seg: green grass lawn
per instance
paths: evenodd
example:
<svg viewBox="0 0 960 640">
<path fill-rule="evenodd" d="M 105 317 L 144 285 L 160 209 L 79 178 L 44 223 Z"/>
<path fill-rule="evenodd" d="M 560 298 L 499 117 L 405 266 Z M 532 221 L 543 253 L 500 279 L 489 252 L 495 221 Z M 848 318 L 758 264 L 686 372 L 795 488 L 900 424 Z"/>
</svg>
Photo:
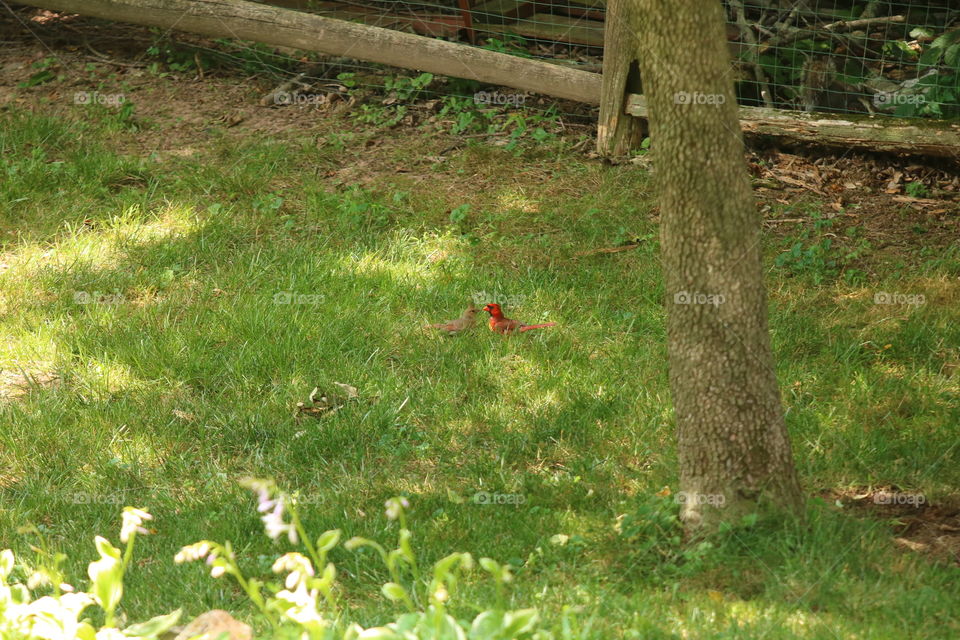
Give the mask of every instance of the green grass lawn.
<svg viewBox="0 0 960 640">
<path fill-rule="evenodd" d="M 204 538 L 232 541 L 250 575 L 267 576 L 273 559 L 290 546 L 264 537 L 252 494 L 237 484 L 243 476 L 269 477 L 300 495 L 307 528 L 387 540 L 397 535 L 382 506 L 391 495 L 409 496 L 415 547 L 424 565 L 456 550 L 513 564 L 512 607 L 536 606 L 551 621 L 569 606 L 586 638 L 960 638 L 958 565 L 896 548 L 890 520 L 858 517 L 818 495 L 855 488 L 895 486 L 937 503 L 954 499 L 960 486 L 960 378 L 955 373 L 960 341 L 960 251 L 929 257 L 907 250 L 900 265 L 876 264 L 857 279 L 773 264 L 793 238 L 765 237 L 773 340 L 796 459 L 810 501 L 807 525 L 764 522 L 733 529 L 703 548 L 681 545 L 669 520 L 677 505 L 656 493 L 678 486 L 673 417 L 667 380 L 663 290 L 651 183 L 643 168 L 588 162 L 559 139 L 513 152 L 479 143 L 427 162 L 445 143 L 409 130 L 356 129 L 346 146 L 336 128 L 352 126 L 344 116 L 319 124 L 309 137 L 250 137 L 246 144 L 215 134 L 190 155 L 154 154 L 138 149 L 110 117 L 57 118 L 10 108 L 0 115 L 0 366 L 5 374 L 59 377 L 0 403 L 0 545 L 28 561 L 37 537 L 20 529 L 32 522 L 51 546 L 66 553 L 69 581 L 84 585 L 95 533 L 115 539 L 122 505 L 142 506 L 154 514 L 154 535 L 140 538 L 122 609 L 132 622 L 182 607 L 191 615 L 221 607 L 249 620 L 254 610 L 233 582 L 211 579 L 202 567 L 171 562 L 179 547 Z M 351 616 L 367 625 L 389 621 L 400 611 L 378 593 L 388 574 L 371 557 L 337 548 L 332 554 Z M 452 338 L 423 331 L 422 324 L 457 317 L 470 297 L 511 301 L 507 315 L 559 326 L 506 339 L 481 328 Z M 333 390 L 335 381 L 353 385 L 361 396 L 326 418 L 294 415 L 314 387 Z M 491 586 L 479 575 L 468 581 L 454 608 L 466 613 L 494 598 Z M 874 305 L 880 291 L 926 296 L 924 305 Z M 470 499 L 478 491 L 523 496 L 520 505 L 478 505 Z M 377 169 L 349 181 L 329 177 L 339 169 L 372 162 Z M 578 255 L 637 237 L 641 246 L 621 253 Z M 618 534 L 618 516 L 634 513 L 635 537 Z M 296 305 L 274 303 L 284 292 L 303 296 Z"/>
</svg>

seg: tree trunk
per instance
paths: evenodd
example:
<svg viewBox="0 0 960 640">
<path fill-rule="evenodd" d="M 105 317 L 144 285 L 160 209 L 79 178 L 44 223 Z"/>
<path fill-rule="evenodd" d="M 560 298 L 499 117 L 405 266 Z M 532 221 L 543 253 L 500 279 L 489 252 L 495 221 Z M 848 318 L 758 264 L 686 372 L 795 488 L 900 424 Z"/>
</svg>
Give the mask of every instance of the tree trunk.
<svg viewBox="0 0 960 640">
<path fill-rule="evenodd" d="M 666 290 L 670 382 L 676 413 L 680 475 L 681 517 L 689 531 L 713 529 L 721 522 L 737 522 L 743 514 L 770 508 L 798 512 L 802 501 L 778 389 L 767 323 L 767 305 L 760 254 L 760 220 L 749 183 L 725 36 L 721 3 L 717 0 L 640 0 L 632 21 L 638 33 L 643 87 L 649 104 L 654 166 L 660 193 L 662 254 Z"/>
</svg>

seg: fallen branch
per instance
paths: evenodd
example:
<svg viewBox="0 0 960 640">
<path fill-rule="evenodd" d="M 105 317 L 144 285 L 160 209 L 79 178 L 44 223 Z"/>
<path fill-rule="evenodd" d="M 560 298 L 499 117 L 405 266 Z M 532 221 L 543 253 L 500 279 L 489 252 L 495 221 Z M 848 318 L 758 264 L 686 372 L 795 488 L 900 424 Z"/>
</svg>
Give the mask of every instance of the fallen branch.
<svg viewBox="0 0 960 640">
<path fill-rule="evenodd" d="M 829 31 L 858 29 L 862 27 L 868 27 L 877 24 L 902 23 L 906 20 L 902 14 L 896 16 L 865 18 L 860 19 L 834 22 L 823 26 L 822 29 Z"/>
<path fill-rule="evenodd" d="M 616 247 L 600 248 L 577 253 L 576 256 L 581 257 L 599 254 L 604 254 L 617 253 L 638 248 L 641 244 L 638 243 L 634 244 L 630 244 Z"/>
</svg>

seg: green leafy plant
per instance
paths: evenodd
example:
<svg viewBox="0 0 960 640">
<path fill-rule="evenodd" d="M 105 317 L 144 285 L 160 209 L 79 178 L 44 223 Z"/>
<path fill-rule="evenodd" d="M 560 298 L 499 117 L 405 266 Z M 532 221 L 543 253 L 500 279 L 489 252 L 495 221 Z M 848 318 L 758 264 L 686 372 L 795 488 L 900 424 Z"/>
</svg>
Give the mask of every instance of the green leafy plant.
<svg viewBox="0 0 960 640">
<path fill-rule="evenodd" d="M 425 89 L 433 80 L 434 76 L 430 73 L 423 73 L 413 78 L 402 76 L 388 76 L 384 83 L 384 88 L 388 93 L 392 93 L 396 100 L 404 102 L 413 102 L 417 100 Z"/>
<path fill-rule="evenodd" d="M 136 536 L 148 532 L 142 525 L 153 517 L 148 512 L 131 507 L 124 507 L 119 541 L 125 544 L 123 552 L 101 536 L 95 537 L 95 545 L 100 558 L 87 566 L 91 584 L 88 591 L 79 591 L 63 581 L 59 566 L 65 558 L 62 554 L 42 554 L 53 563 L 34 571 L 23 566 L 20 572 L 29 574 L 26 584 L 13 580 L 17 560 L 10 549 L 0 551 L 0 637 L 21 640 L 64 638 L 76 638 L 80 640 L 104 640 L 130 638 L 155 640 L 174 626 L 180 618 L 181 610 L 118 629 L 116 611 L 123 594 L 123 579 L 130 566 Z M 82 617 L 85 611 L 96 604 L 103 611 L 104 625 L 98 630 L 89 617 Z M 52 592 L 35 598 L 34 593 L 42 589 Z"/>
<path fill-rule="evenodd" d="M 63 76 L 55 73 L 52 68 L 56 63 L 56 59 L 52 57 L 47 57 L 35 62 L 31 66 L 38 70 L 25 81 L 18 83 L 17 87 L 24 88 L 32 87 L 63 78 Z"/>
<path fill-rule="evenodd" d="M 504 34 L 503 39 L 493 38 L 488 38 L 482 46 L 482 48 L 501 53 L 505 53 L 516 56 L 529 58 L 533 56 L 528 52 L 528 43 L 526 39 L 516 35 Z"/>
<path fill-rule="evenodd" d="M 930 116 L 940 118 L 960 117 L 960 105 L 957 100 L 960 96 L 960 29 L 945 32 L 933 40 L 922 52 L 917 63 L 917 77 L 911 90 L 910 99 L 897 104 L 894 114 L 900 116 Z M 927 29 L 911 31 L 911 36 L 932 36 Z"/>
<path fill-rule="evenodd" d="M 675 577 L 695 573 L 704 567 L 709 552 L 714 546 L 705 540 L 694 544 L 685 544 L 683 527 L 678 514 L 678 506 L 667 489 L 659 493 L 644 497 L 635 504 L 632 510 L 618 518 L 617 529 L 635 563 L 646 575 L 654 577 Z"/>
<path fill-rule="evenodd" d="M 833 251 L 833 234 L 827 231 L 833 226 L 833 220 L 824 217 L 816 211 L 813 216 L 813 223 L 812 228 L 804 228 L 791 240 L 789 248 L 778 255 L 774 262 L 777 267 L 784 268 L 798 274 L 809 274 L 817 284 L 838 274 L 838 262 Z"/>
<path fill-rule="evenodd" d="M 381 105 L 360 104 L 358 109 L 354 116 L 358 122 L 378 126 L 393 127 L 400 123 L 407 114 L 407 106 L 397 104 L 385 106 Z"/>
<path fill-rule="evenodd" d="M 342 72 L 336 76 L 343 86 L 349 89 L 353 88 L 357 86 L 356 73 L 352 72 Z"/>
<path fill-rule="evenodd" d="M 256 213 L 265 214 L 276 214 L 282 207 L 284 202 L 284 198 L 274 193 L 272 193 L 256 198 L 253 202 L 253 208 Z"/>
<path fill-rule="evenodd" d="M 257 505 L 267 536 L 275 540 L 284 535 L 292 545 L 301 545 L 304 552 L 286 552 L 271 565 L 272 573 L 285 575 L 281 584 L 245 575 L 231 544 L 204 540 L 182 547 L 173 560 L 179 564 L 203 560 L 214 579 L 228 577 L 234 580 L 259 611 L 260 617 L 271 627 L 273 637 L 320 640 L 572 640 L 578 636 L 568 611 L 557 635 L 542 626 L 537 609 L 508 609 L 506 587 L 513 580 L 510 568 L 484 556 L 477 564 L 470 553 L 453 552 L 434 563 L 429 572 L 421 571 L 405 512 L 411 507 L 406 497 L 395 497 L 385 501 L 387 519 L 399 523 L 395 547 L 389 548 L 369 538 L 353 537 L 342 546 L 347 550 L 359 553 L 369 549 L 384 563 L 390 579 L 380 587 L 381 596 L 405 609 L 392 623 L 368 629 L 348 620 L 337 598 L 336 567 L 327 557 L 341 541 L 341 530 L 327 530 L 314 539 L 306 530 L 299 515 L 298 495 L 283 492 L 270 480 L 251 478 L 242 482 L 257 495 Z M 38 571 L 21 570 L 30 575 L 26 585 L 14 579 L 16 560 L 11 550 L 0 551 L 0 637 L 21 640 L 52 640 L 59 637 L 86 640 L 157 639 L 177 624 L 182 610 L 118 629 L 116 612 L 124 594 L 123 579 L 131 563 L 136 535 L 148 533 L 142 525 L 153 517 L 141 509 L 124 507 L 120 539 L 125 549 L 115 548 L 105 537 L 94 538 L 99 559 L 89 564 L 90 590 L 84 593 L 63 582 L 58 568 L 64 557 L 56 556 L 52 568 Z M 463 576 L 477 565 L 493 580 L 497 603 L 491 608 L 479 606 L 473 619 L 454 618 L 449 608 Z M 83 612 L 94 604 L 102 608 L 104 621 L 99 631 Z M 31 592 L 48 586 L 53 593 L 34 599 Z"/>
<path fill-rule="evenodd" d="M 360 187 L 352 186 L 337 201 L 336 205 L 342 215 L 346 216 L 350 223 L 357 226 L 370 225 L 376 227 L 382 226 L 388 223 L 393 212 L 391 208 L 377 201 L 375 197 Z"/>
<path fill-rule="evenodd" d="M 230 545 L 205 540 L 183 547 L 174 560 L 180 563 L 204 559 L 214 578 L 229 576 L 235 580 L 279 634 L 291 631 L 311 640 L 355 640 L 359 638 L 389 640 L 551 640 L 558 637 L 541 626 L 537 609 L 507 610 L 505 586 L 513 579 L 509 568 L 489 558 L 480 558 L 479 565 L 495 581 L 496 606 L 483 609 L 471 620 L 457 619 L 449 612 L 449 604 L 454 598 L 463 575 L 475 567 L 472 554 L 456 552 L 439 559 L 428 573 L 422 571 L 412 545 L 413 533 L 409 530 L 406 512 L 410 505 L 405 497 L 390 498 L 385 504 L 387 519 L 399 524 L 395 547 L 389 548 L 372 539 L 355 536 L 344 543 L 345 550 L 356 552 L 372 551 L 385 565 L 389 578 L 379 589 L 383 597 L 405 609 L 394 621 L 383 626 L 367 629 L 346 620 L 335 590 L 336 566 L 327 557 L 341 539 L 341 530 L 327 530 L 313 542 L 300 520 L 296 496 L 281 492 L 271 480 L 247 479 L 243 484 L 256 493 L 266 534 L 274 540 L 285 535 L 292 544 L 302 544 L 306 553 L 288 552 L 273 562 L 273 572 L 287 574 L 282 585 L 270 584 L 245 576 Z M 574 638 L 572 633 L 561 631 L 560 638 Z"/>
<path fill-rule="evenodd" d="M 451 224 L 457 224 L 465 220 L 470 208 L 470 204 L 462 204 L 451 210 L 449 217 Z"/>
<path fill-rule="evenodd" d="M 106 121 L 118 130 L 135 132 L 142 128 L 142 124 L 135 114 L 136 109 L 134 103 L 130 99 L 125 99 L 120 105 L 119 109 L 111 109 Z"/>
<path fill-rule="evenodd" d="M 162 78 L 174 73 L 185 73 L 199 69 L 203 70 L 212 66 L 210 58 L 205 53 L 194 47 L 181 45 L 169 39 L 162 39 L 146 49 L 146 55 L 150 62 L 147 68 L 148 72 Z"/>
<path fill-rule="evenodd" d="M 915 198 L 926 198 L 929 194 L 929 190 L 923 182 L 917 181 L 906 183 L 905 190 L 906 195 Z"/>
</svg>

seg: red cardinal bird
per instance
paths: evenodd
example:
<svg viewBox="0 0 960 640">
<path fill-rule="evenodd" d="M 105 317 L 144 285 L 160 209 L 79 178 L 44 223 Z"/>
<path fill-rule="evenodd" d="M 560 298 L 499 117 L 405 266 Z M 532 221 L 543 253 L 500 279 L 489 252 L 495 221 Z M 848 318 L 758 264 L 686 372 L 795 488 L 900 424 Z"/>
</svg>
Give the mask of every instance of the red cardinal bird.
<svg viewBox="0 0 960 640">
<path fill-rule="evenodd" d="M 441 331 L 446 331 L 449 336 L 469 329 L 473 327 L 475 323 L 475 316 L 479 311 L 471 302 L 460 318 L 446 322 L 426 325 L 426 329 L 435 329 Z"/>
<path fill-rule="evenodd" d="M 491 330 L 503 334 L 510 334 L 515 331 L 524 332 L 529 330 L 554 326 L 557 324 L 555 322 L 532 325 L 526 325 L 516 320 L 510 319 L 504 316 L 499 304 L 493 303 L 489 303 L 482 308 L 490 314 L 489 326 Z"/>
</svg>

